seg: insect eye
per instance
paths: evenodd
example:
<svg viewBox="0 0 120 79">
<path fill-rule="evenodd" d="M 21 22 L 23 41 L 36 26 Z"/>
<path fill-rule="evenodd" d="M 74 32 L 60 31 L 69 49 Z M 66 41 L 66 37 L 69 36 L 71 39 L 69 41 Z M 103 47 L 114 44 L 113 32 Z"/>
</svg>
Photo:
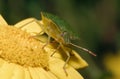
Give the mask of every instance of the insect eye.
<svg viewBox="0 0 120 79">
<path fill-rule="evenodd" d="M 61 36 L 64 37 L 67 33 L 65 31 L 61 33 Z"/>
<path fill-rule="evenodd" d="M 67 44 L 69 44 L 70 40 L 70 36 L 68 32 L 64 31 L 61 35 L 66 43 Z"/>
</svg>

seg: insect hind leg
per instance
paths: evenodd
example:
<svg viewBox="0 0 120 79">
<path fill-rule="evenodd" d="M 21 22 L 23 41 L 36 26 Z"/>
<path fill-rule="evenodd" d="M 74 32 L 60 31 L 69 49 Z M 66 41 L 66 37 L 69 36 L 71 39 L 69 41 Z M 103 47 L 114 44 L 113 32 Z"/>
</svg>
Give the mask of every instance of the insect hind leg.
<svg viewBox="0 0 120 79">
<path fill-rule="evenodd" d="M 72 50 L 71 51 L 71 48 L 69 52 L 67 48 L 66 50 L 67 47 L 65 47 L 61 44 L 59 44 L 57 48 L 55 50 L 51 55 L 52 57 L 61 46 L 63 50 L 66 54 L 67 56 L 67 60 L 66 58 L 65 62 L 63 66 L 63 69 L 67 77 L 68 75 L 68 74 L 66 70 L 66 67 L 70 59 Z"/>
<path fill-rule="evenodd" d="M 70 57 L 71 57 L 69 52 L 67 51 L 65 51 L 67 56 L 67 58 L 63 67 L 63 68 L 65 72 L 66 76 L 68 76 L 68 74 L 66 70 L 66 66 L 70 59 Z"/>
<path fill-rule="evenodd" d="M 63 50 L 66 54 L 67 55 L 67 59 L 65 60 L 65 64 L 63 65 L 63 69 L 66 75 L 67 77 L 68 75 L 68 74 L 66 70 L 66 67 L 70 59 L 71 55 L 70 52 L 71 54 L 72 50 L 66 47 L 62 44 L 60 44 Z"/>
</svg>

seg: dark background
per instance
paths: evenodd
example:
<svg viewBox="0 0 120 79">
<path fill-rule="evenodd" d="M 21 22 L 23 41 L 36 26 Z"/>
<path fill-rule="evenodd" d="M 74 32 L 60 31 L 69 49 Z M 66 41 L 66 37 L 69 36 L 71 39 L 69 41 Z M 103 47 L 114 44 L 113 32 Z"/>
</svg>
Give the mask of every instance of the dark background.
<svg viewBox="0 0 120 79">
<path fill-rule="evenodd" d="M 119 28 L 120 26 L 120 1 L 118 0 L 0 0 L 0 13 L 10 25 L 14 24 L 22 20 L 30 17 L 34 17 L 38 19 L 41 19 L 40 14 L 41 11 L 43 11 L 51 13 L 59 16 L 60 17 L 64 18 L 79 35 L 81 40 L 76 42 L 80 44 L 79 45 L 91 50 L 97 54 L 97 57 L 94 57 L 90 55 L 83 51 L 76 49 L 85 60 L 89 63 L 89 67 L 86 68 L 78 71 L 83 75 L 83 77 L 86 79 L 116 79 L 114 74 L 114 72 L 110 71 L 105 67 L 105 63 L 107 63 L 103 60 L 106 59 L 106 56 L 112 53 L 112 55 L 114 55 L 119 54 L 120 44 L 120 40 L 119 42 L 120 36 Z M 120 63 L 120 61 L 117 62 Z M 120 71 L 120 68 L 118 68 L 119 69 Z"/>
</svg>

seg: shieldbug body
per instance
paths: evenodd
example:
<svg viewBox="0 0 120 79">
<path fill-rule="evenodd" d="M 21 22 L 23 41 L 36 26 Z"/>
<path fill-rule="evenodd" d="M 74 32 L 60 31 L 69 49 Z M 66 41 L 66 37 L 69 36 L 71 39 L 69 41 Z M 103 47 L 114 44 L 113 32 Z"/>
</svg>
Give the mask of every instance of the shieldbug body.
<svg viewBox="0 0 120 79">
<path fill-rule="evenodd" d="M 77 45 L 74 44 L 70 41 L 73 39 L 79 38 L 77 34 L 74 32 L 73 31 L 70 26 L 66 21 L 62 19 L 57 16 L 53 15 L 49 13 L 47 13 L 41 12 L 42 19 L 42 23 L 41 24 L 38 20 L 34 19 L 31 21 L 29 22 L 33 22 L 34 21 L 40 25 L 43 31 L 42 32 L 46 33 L 48 36 L 48 41 L 43 47 L 43 48 L 50 42 L 50 38 L 53 38 L 58 44 L 59 42 L 59 45 L 56 49 L 56 50 L 60 48 L 61 47 L 62 49 L 66 54 L 68 56 L 64 65 L 63 68 L 67 76 L 66 68 L 65 70 L 66 66 L 66 65 L 68 62 L 72 53 L 71 45 L 81 49 L 93 55 L 93 56 L 97 56 L 96 55 L 87 49 Z M 50 56 L 54 55 L 55 52 L 52 52 L 54 53 Z M 40 33 L 36 35 L 42 34 Z"/>
<path fill-rule="evenodd" d="M 67 56 L 66 62 L 63 67 L 66 73 L 65 67 L 70 58 L 70 54 L 71 50 L 70 49 L 72 48 L 68 47 L 71 45 L 81 49 L 93 55 L 94 56 L 96 56 L 94 53 L 87 49 L 80 46 L 76 45 L 71 42 L 71 39 L 79 38 L 75 32 L 73 32 L 73 31 L 68 23 L 66 22 L 62 19 L 57 16 L 53 15 L 49 13 L 47 13 L 41 12 L 42 19 L 43 25 L 42 27 L 44 32 L 47 34 L 49 39 L 48 38 L 48 43 L 51 37 L 52 38 L 59 43 L 58 49 L 60 46 L 65 52 L 68 57 Z M 55 52 L 52 54 L 53 55 Z"/>
</svg>

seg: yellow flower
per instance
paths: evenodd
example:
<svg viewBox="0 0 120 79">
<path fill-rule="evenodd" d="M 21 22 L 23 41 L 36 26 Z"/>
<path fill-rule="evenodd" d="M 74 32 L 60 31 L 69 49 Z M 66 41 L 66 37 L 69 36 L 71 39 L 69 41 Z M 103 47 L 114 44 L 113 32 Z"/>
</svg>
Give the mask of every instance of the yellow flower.
<svg viewBox="0 0 120 79">
<path fill-rule="evenodd" d="M 110 54 L 110 53 L 106 55 L 105 54 L 104 60 L 104 64 L 107 70 L 111 72 L 112 73 L 112 77 L 109 79 L 120 79 L 120 53 L 119 52 L 116 54 Z"/>
<path fill-rule="evenodd" d="M 56 47 L 54 43 L 53 44 L 49 44 L 44 48 L 46 49 L 42 49 L 43 46 L 47 40 L 47 37 L 43 35 L 39 36 L 39 38 L 35 38 L 31 36 L 33 36 L 37 33 L 40 33 L 42 30 L 38 24 L 34 22 L 29 22 L 34 19 L 32 18 L 30 18 L 22 21 L 14 25 L 8 25 L 6 21 L 0 15 L 0 79 L 83 79 L 83 78 L 75 69 L 86 67 L 88 65 L 73 49 L 72 52 L 74 54 L 69 61 L 66 67 L 66 70 L 68 74 L 68 76 L 67 77 L 63 69 L 63 65 L 65 64 L 65 58 L 67 57 L 61 49 L 57 50 L 55 54 L 51 58 L 51 54 L 56 50 Z M 38 39 L 40 40 L 37 40 Z"/>
</svg>

